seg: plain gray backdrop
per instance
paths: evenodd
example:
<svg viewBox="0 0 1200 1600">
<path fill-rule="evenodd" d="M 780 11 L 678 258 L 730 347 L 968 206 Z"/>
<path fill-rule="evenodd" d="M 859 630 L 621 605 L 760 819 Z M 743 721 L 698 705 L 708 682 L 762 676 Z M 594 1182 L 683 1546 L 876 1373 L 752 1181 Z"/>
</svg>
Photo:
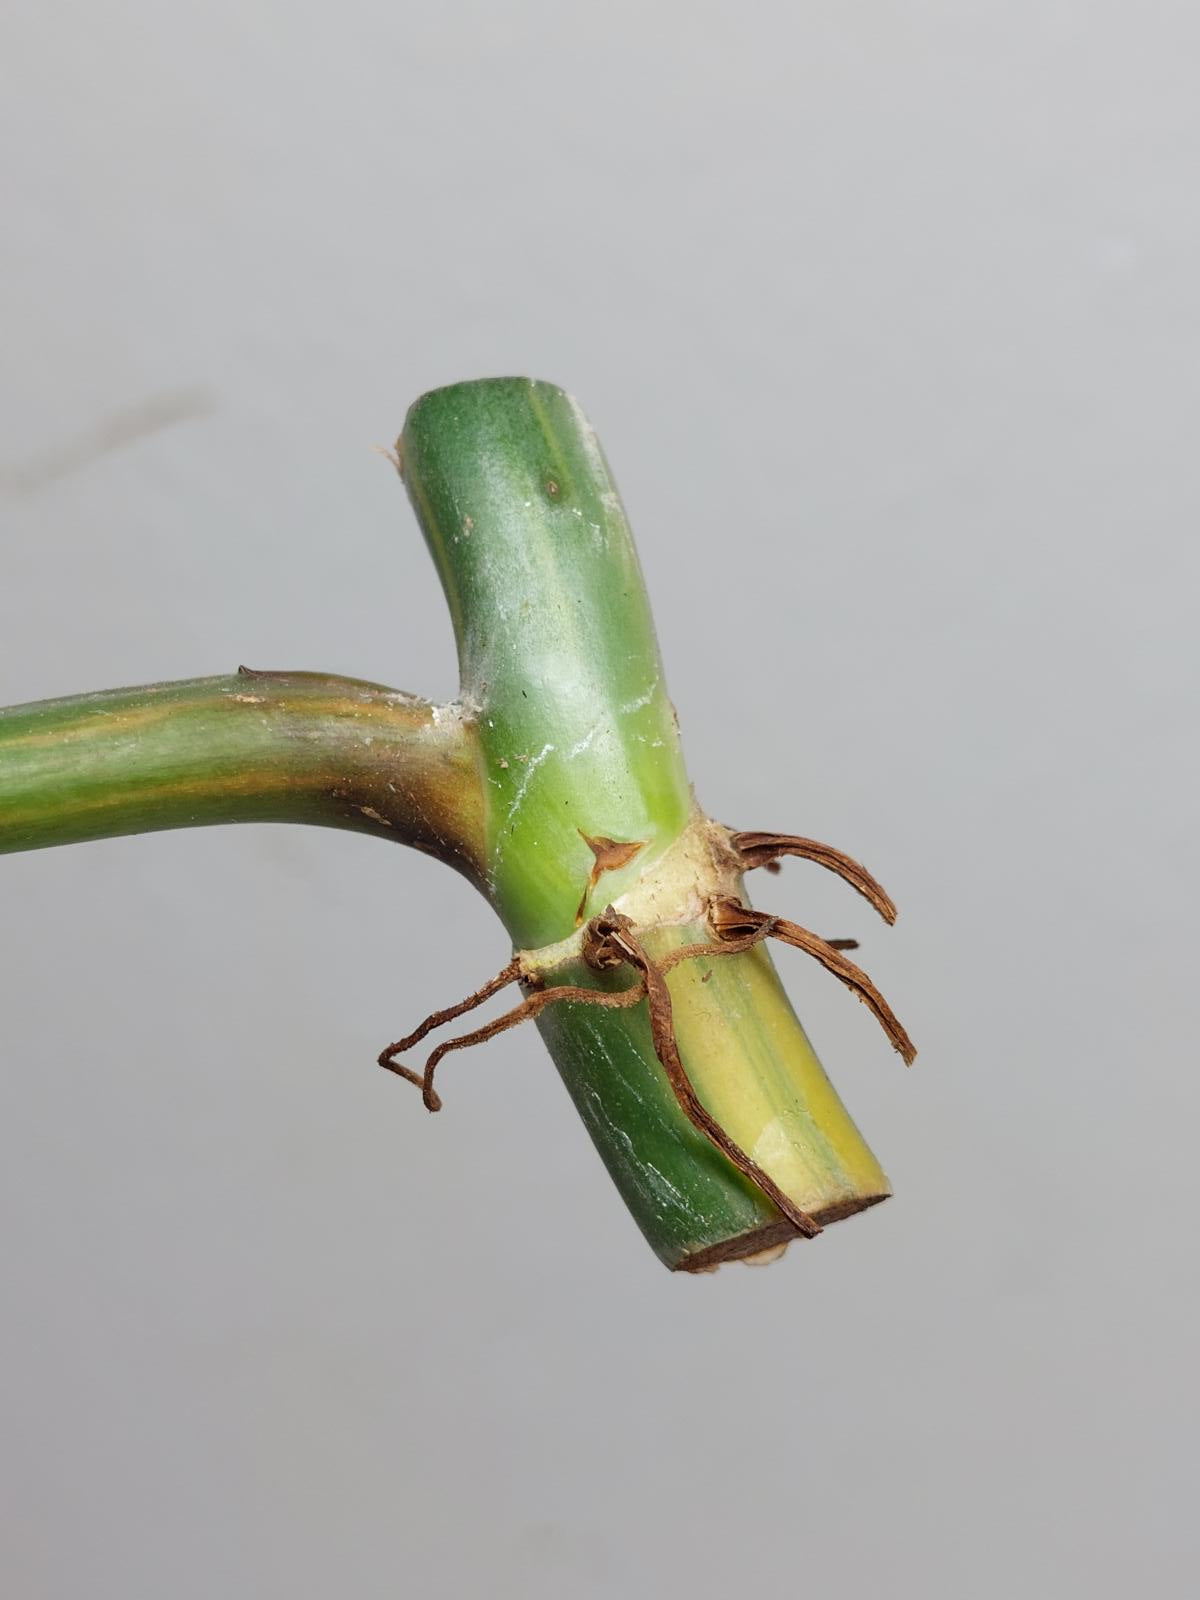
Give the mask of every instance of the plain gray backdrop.
<svg viewBox="0 0 1200 1600">
<path fill-rule="evenodd" d="M 766 1269 L 673 1279 L 640 1242 L 532 1030 L 447 1067 L 441 1118 L 371 1064 L 379 1046 L 506 960 L 502 930 L 459 878 L 417 854 L 321 830 L 246 828 L 165 834 L 0 861 L 0 1587 L 19 1600 L 806 1595 L 1178 1597 L 1195 1593 L 1197 1070 L 1193 922 L 1200 255 L 1200 14 L 1193 3 L 547 3 L 9 3 L 3 27 L 4 273 L 0 703 L 255 665 L 343 671 L 448 699 L 456 678 L 445 607 L 395 474 L 379 456 L 421 390 L 467 377 L 524 372 L 570 387 L 598 427 L 631 512 L 700 799 L 729 823 L 813 833 L 865 859 L 902 905 L 890 934 L 842 887 L 799 863 L 760 887 L 812 927 L 865 938 L 864 959 L 921 1046 L 907 1074 L 863 1009 L 799 955 L 780 962 L 823 1059 L 895 1183 L 895 1199 Z"/>
</svg>

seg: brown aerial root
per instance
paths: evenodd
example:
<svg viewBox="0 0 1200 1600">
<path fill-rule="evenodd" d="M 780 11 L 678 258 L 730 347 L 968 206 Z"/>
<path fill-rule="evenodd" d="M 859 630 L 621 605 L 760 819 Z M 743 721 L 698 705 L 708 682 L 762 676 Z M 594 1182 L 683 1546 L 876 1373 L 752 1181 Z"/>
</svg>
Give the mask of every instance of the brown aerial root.
<svg viewBox="0 0 1200 1600">
<path fill-rule="evenodd" d="M 621 1009 L 637 1004 L 642 997 L 642 986 L 636 985 L 628 989 L 614 992 L 595 990 L 579 986 L 563 986 L 535 991 L 514 1008 L 476 1030 L 443 1042 L 431 1052 L 420 1075 L 393 1057 L 416 1042 L 438 1024 L 429 1017 L 405 1040 L 400 1041 L 380 1054 L 378 1064 L 421 1088 L 425 1107 L 432 1112 L 440 1111 L 442 1102 L 434 1087 L 434 1074 L 440 1061 L 451 1052 L 481 1044 L 538 1015 L 551 1004 L 565 1001 Z M 495 993 L 518 975 L 515 971 L 501 983 L 503 973 L 484 986 L 488 993 Z M 473 996 L 470 1001 L 450 1009 L 450 1015 L 458 1015 L 482 1002 Z"/>
<path fill-rule="evenodd" d="M 886 1001 L 865 972 L 846 958 L 834 942 L 828 941 L 792 922 L 754 909 L 732 898 L 718 898 L 709 903 L 709 921 L 718 938 L 744 938 L 754 931 L 761 931 L 813 956 L 829 971 L 855 993 L 871 1010 L 886 1032 L 891 1043 L 908 1065 L 915 1059 L 916 1051 L 913 1043 Z"/>
<path fill-rule="evenodd" d="M 894 924 L 897 914 L 897 908 L 891 898 L 865 867 L 843 852 L 814 840 L 796 836 L 766 832 L 741 832 L 730 835 L 730 841 L 746 870 L 762 867 L 777 871 L 780 856 L 791 855 L 810 860 L 834 872 L 871 903 L 887 923 Z"/>
<path fill-rule="evenodd" d="M 515 957 L 494 977 L 465 999 L 450 1007 L 429 1014 L 412 1033 L 386 1047 L 378 1057 L 378 1064 L 422 1088 L 425 1104 L 432 1112 L 441 1109 L 441 1100 L 433 1090 L 431 1081 L 427 1082 L 428 1068 L 425 1075 L 419 1075 L 394 1059 L 421 1041 L 433 1030 L 477 1007 L 515 981 L 520 975 L 519 963 Z"/>
<path fill-rule="evenodd" d="M 550 1005 L 562 1002 L 626 1009 L 647 998 L 654 1049 L 679 1104 L 689 1121 L 775 1204 L 804 1237 L 814 1237 L 822 1231 L 819 1225 L 793 1202 L 754 1160 L 732 1141 L 700 1101 L 684 1067 L 677 1047 L 667 972 L 684 960 L 736 954 L 750 949 L 774 930 L 771 917 L 743 932 L 732 930 L 713 943 L 678 947 L 656 963 L 633 933 L 633 923 L 610 908 L 587 923 L 583 943 L 583 959 L 597 972 L 628 964 L 637 974 L 637 982 L 624 989 L 609 992 L 572 985 L 533 990 L 519 1005 L 480 1028 L 440 1044 L 430 1055 L 421 1074 L 395 1059 L 438 1026 L 478 1006 L 522 975 L 517 957 L 468 999 L 427 1017 L 411 1034 L 381 1052 L 378 1064 L 420 1087 L 428 1110 L 439 1111 L 442 1103 L 432 1082 L 438 1064 L 449 1052 L 482 1043 L 534 1017 Z"/>
</svg>

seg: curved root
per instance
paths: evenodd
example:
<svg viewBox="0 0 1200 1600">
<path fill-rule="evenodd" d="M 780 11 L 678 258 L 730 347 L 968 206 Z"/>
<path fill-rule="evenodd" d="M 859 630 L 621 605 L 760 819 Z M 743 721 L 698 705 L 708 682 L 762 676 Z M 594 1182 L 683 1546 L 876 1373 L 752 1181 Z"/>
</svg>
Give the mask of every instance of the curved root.
<svg viewBox="0 0 1200 1600">
<path fill-rule="evenodd" d="M 522 977 L 521 956 L 515 956 L 494 978 L 458 1004 L 429 1014 L 408 1036 L 388 1046 L 378 1057 L 379 1065 L 420 1087 L 427 1110 L 438 1111 L 442 1103 L 433 1083 L 437 1065 L 448 1053 L 481 1044 L 561 1003 L 625 1009 L 647 1000 L 654 1049 L 681 1110 L 695 1128 L 772 1201 L 804 1237 L 813 1237 L 822 1230 L 813 1218 L 796 1206 L 761 1167 L 728 1136 L 697 1096 L 678 1050 L 667 974 L 682 961 L 743 953 L 770 936 L 812 955 L 870 1008 L 907 1064 L 916 1057 L 912 1041 L 870 978 L 842 952 L 857 945 L 853 939 L 826 940 L 790 921 L 754 909 L 726 895 L 709 901 L 708 916 L 715 942 L 677 947 L 658 961 L 650 956 L 636 933 L 633 921 L 610 906 L 585 926 L 580 949 L 584 960 L 597 973 L 628 966 L 636 976 L 634 984 L 614 991 L 571 985 L 533 988 L 519 1004 L 487 1024 L 435 1047 L 420 1074 L 397 1059 L 434 1030 L 475 1008 Z M 878 883 L 858 862 L 829 846 L 796 836 L 760 832 L 732 834 L 730 838 L 745 870 L 760 866 L 774 867 L 781 855 L 798 855 L 831 869 L 864 896 L 890 924 L 896 920 L 896 906 Z"/>
</svg>

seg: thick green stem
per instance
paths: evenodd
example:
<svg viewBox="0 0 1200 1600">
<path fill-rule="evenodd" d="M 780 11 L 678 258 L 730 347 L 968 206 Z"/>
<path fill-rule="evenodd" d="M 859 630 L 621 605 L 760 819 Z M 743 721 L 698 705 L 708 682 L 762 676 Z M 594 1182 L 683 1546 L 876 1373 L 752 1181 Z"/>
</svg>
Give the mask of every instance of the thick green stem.
<svg viewBox="0 0 1200 1600">
<path fill-rule="evenodd" d="M 492 380 L 437 390 L 411 408 L 400 444 L 405 480 L 443 583 L 458 640 L 463 704 L 476 716 L 485 787 L 489 885 L 493 900 L 519 946 L 552 944 L 634 881 L 678 836 L 690 817 L 691 795 L 640 568 L 620 503 L 595 437 L 572 399 L 552 386 L 521 380 Z M 588 839 L 610 839 L 640 846 L 624 865 L 603 874 L 580 904 L 598 857 Z"/>
<path fill-rule="evenodd" d="M 568 940 L 585 916 L 666 876 L 664 927 L 643 924 L 651 951 L 710 939 L 698 892 L 681 883 L 668 855 L 688 828 L 703 837 L 706 824 L 694 811 L 641 574 L 616 489 L 594 436 L 572 399 L 553 386 L 516 379 L 459 385 L 424 396 L 410 411 L 399 447 L 407 484 L 446 590 L 459 645 L 464 701 L 477 721 L 483 775 L 487 890 L 518 947 L 540 947 Z M 887 1181 L 832 1089 L 792 1011 L 765 950 L 682 965 L 672 974 L 676 1031 L 684 1064 L 709 1112 L 798 1206 L 821 1221 L 844 1216 L 887 1196 Z M 670 1266 L 695 1268 L 792 1238 L 793 1225 L 684 1118 L 655 1055 L 646 1008 L 613 1011 L 568 1003 L 544 1011 L 538 1026 L 606 1164 L 653 1248 Z M 551 981 L 598 986 L 602 981 L 577 959 L 553 971 Z"/>
<path fill-rule="evenodd" d="M 101 692 L 0 710 L 0 853 L 170 828 L 252 821 L 312 823 L 367 832 L 424 848 L 483 882 L 482 808 L 472 727 L 456 708 L 442 709 L 378 685 L 311 673 L 241 673 L 236 675 Z"/>
</svg>

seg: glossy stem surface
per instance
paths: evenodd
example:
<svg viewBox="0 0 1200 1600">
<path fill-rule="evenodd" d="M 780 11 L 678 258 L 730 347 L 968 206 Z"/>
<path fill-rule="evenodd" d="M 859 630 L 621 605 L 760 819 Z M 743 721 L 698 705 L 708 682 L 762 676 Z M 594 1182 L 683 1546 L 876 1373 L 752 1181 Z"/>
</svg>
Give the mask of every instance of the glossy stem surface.
<svg viewBox="0 0 1200 1600">
<path fill-rule="evenodd" d="M 467 383 L 427 394 L 410 409 L 399 447 L 407 486 L 446 593 L 459 649 L 462 701 L 476 720 L 483 781 L 489 892 L 518 946 L 534 948 L 557 941 L 635 880 L 679 834 L 690 816 L 691 796 L 641 571 L 623 511 L 598 443 L 574 400 L 552 385 L 513 379 Z M 589 839 L 637 846 L 624 864 L 604 872 L 589 889 L 597 854 Z"/>
<path fill-rule="evenodd" d="M 693 817 L 693 803 L 642 576 L 616 487 L 592 430 L 572 398 L 550 385 L 519 378 L 461 384 L 426 395 L 412 407 L 398 448 L 405 480 L 447 595 L 459 647 L 463 703 L 478 726 L 486 889 L 519 949 L 555 944 L 652 870 Z M 887 1181 L 829 1083 L 786 999 L 768 955 L 759 949 L 740 955 L 680 964 L 670 976 L 680 1056 L 707 1109 L 802 1210 L 828 1222 L 887 1196 Z M 791 1238 L 795 1231 L 773 1204 L 686 1120 L 656 1059 L 645 1005 L 624 1011 L 566 1004 L 544 1010 L 537 1025 L 609 1171 L 654 1250 L 670 1267 L 699 1268 Z M 713 937 L 698 921 L 645 934 L 651 951 Z M 555 981 L 595 986 L 604 982 L 579 962 L 556 973 Z"/>
</svg>

